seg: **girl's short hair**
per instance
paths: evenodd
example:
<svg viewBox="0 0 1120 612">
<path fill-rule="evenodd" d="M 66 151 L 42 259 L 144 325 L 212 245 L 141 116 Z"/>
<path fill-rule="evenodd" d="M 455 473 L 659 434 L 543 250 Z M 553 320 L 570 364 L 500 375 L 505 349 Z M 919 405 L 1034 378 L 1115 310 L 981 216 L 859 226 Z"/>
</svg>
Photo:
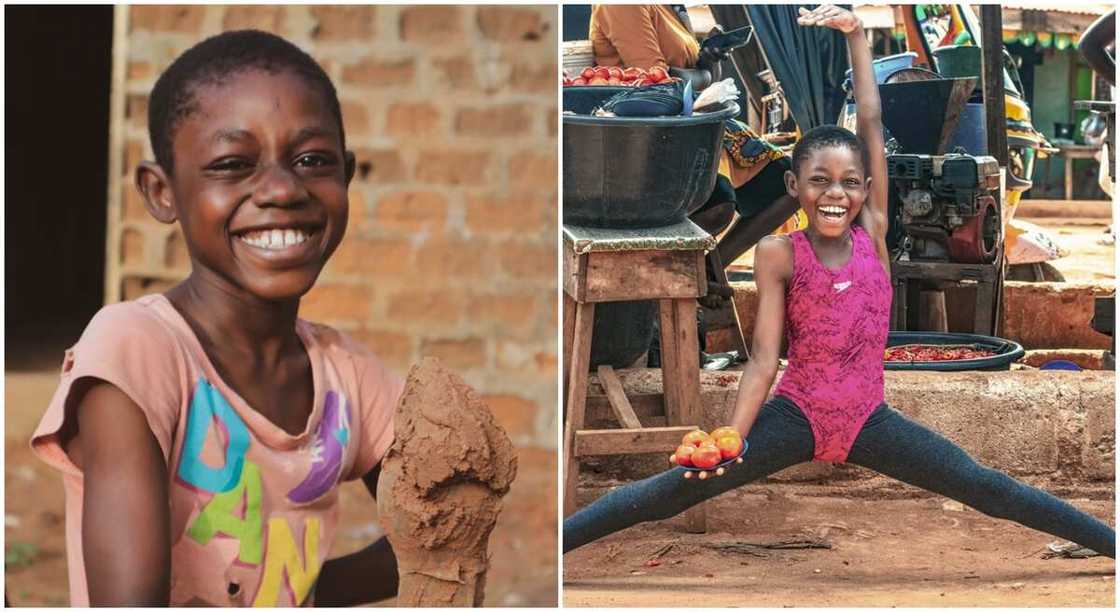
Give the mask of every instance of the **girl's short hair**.
<svg viewBox="0 0 1120 612">
<path fill-rule="evenodd" d="M 337 122 L 342 144 L 345 149 L 345 138 L 339 101 L 333 83 L 319 64 L 306 53 L 290 42 L 273 34 L 256 30 L 237 30 L 223 33 L 204 40 L 180 55 L 159 77 L 149 96 L 148 123 L 150 141 L 157 163 L 170 175 L 173 171 L 173 137 L 180 122 L 199 109 L 194 96 L 199 85 L 220 84 L 236 74 L 249 69 L 263 70 L 274 74 L 287 70 L 305 78 L 310 85 L 320 90 L 327 102 L 328 110 Z"/>
<path fill-rule="evenodd" d="M 865 143 L 857 135 L 842 127 L 834 125 L 821 125 L 807 131 L 796 144 L 792 153 L 792 169 L 795 174 L 799 173 L 800 165 L 809 155 L 813 151 L 829 147 L 846 147 L 859 154 L 865 177 L 869 166 L 869 152 Z"/>
</svg>

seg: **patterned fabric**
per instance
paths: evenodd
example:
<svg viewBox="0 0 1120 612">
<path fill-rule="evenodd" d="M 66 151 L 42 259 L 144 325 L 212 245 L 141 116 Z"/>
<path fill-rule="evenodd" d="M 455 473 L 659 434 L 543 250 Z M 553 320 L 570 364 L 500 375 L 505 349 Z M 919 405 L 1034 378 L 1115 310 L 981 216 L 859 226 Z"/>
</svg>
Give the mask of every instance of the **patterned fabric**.
<svg viewBox="0 0 1120 612">
<path fill-rule="evenodd" d="M 789 364 L 774 394 L 786 397 L 802 408 L 811 425 L 815 440 L 814 460 L 844 462 L 868 415 L 883 401 L 883 358 L 889 325 L 891 298 L 891 285 L 870 237 L 860 226 L 852 226 L 852 253 L 847 263 L 838 270 L 827 269 L 817 258 L 804 231 L 791 234 L 794 250 L 794 271 L 786 292 L 786 316 Z"/>
<path fill-rule="evenodd" d="M 720 173 L 729 178 L 733 187 L 738 188 L 756 176 L 769 162 L 787 156 L 779 148 L 762 139 L 747 125 L 737 120 L 731 119 L 725 122 L 720 169 Z"/>
</svg>

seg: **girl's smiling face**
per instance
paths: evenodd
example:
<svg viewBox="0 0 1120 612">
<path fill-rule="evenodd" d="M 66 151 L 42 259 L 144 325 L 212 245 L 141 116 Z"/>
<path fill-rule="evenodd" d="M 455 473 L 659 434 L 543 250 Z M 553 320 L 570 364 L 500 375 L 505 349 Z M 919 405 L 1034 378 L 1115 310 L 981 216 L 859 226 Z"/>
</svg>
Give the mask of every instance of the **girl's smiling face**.
<svg viewBox="0 0 1120 612">
<path fill-rule="evenodd" d="M 786 171 L 786 184 L 789 195 L 797 199 L 808 218 L 810 227 L 824 237 L 838 237 L 844 235 L 859 213 L 868 193 L 870 179 L 866 178 L 859 152 L 845 146 L 824 146 L 810 150 L 795 172 Z"/>
<path fill-rule="evenodd" d="M 165 222 L 180 221 L 195 273 L 209 272 L 230 285 L 232 289 L 269 301 L 297 298 L 309 290 L 345 232 L 348 213 L 347 187 L 354 169 L 353 156 L 343 150 L 341 128 L 327 108 L 323 93 L 292 71 L 270 72 L 248 68 L 217 82 L 195 87 L 193 111 L 179 122 L 173 137 L 174 176 L 168 176 L 157 164 L 143 164 L 136 179 L 154 217 Z"/>
</svg>

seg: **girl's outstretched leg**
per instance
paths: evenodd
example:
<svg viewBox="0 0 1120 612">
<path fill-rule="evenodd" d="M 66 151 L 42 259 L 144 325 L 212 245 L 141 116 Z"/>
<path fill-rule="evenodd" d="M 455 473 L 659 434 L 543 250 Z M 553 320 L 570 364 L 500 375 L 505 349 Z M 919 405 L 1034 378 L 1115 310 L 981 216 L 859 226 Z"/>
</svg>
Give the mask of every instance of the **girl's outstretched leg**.
<svg viewBox="0 0 1120 612">
<path fill-rule="evenodd" d="M 724 476 L 705 480 L 682 478 L 684 469 L 679 467 L 615 489 L 564 520 L 564 553 L 610 534 L 642 522 L 668 519 L 698 503 L 732 489 L 812 458 L 814 447 L 813 436 L 808 422 L 797 407 L 782 397 L 770 399 L 762 408 L 747 438 L 748 447 L 744 463 L 731 468 Z"/>
<path fill-rule="evenodd" d="M 883 404 L 873 413 L 858 436 L 848 458 L 848 462 L 866 467 L 906 483 L 952 498 L 993 517 L 1012 520 L 1024 525 L 1077 543 L 1115 559 L 1115 533 L 1112 528 L 1053 495 L 1027 485 L 997 470 L 979 465 L 965 451 L 942 436 Z"/>
</svg>

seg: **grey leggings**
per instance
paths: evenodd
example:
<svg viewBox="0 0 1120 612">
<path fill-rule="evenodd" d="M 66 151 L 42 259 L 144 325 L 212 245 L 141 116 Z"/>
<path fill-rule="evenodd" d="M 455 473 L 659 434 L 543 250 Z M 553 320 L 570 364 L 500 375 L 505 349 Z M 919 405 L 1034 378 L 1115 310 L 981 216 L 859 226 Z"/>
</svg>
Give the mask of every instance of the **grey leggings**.
<svg viewBox="0 0 1120 612">
<path fill-rule="evenodd" d="M 942 436 L 926 428 L 883 404 L 872 413 L 860 432 L 846 461 L 871 469 L 898 480 L 959 501 L 987 515 L 1012 521 L 1075 542 L 1107 556 L 1115 558 L 1115 532 L 1111 527 L 1050 494 L 1020 482 L 996 470 L 977 464 L 966 452 Z M 797 406 L 780 395 L 764 404 L 747 438 L 749 447 L 743 464 L 730 469 L 723 477 L 704 480 L 683 479 L 680 467 L 616 489 L 564 520 L 564 552 L 642 522 L 668 519 L 705 500 L 793 465 L 812 460 L 815 445 L 810 425 Z"/>
</svg>

